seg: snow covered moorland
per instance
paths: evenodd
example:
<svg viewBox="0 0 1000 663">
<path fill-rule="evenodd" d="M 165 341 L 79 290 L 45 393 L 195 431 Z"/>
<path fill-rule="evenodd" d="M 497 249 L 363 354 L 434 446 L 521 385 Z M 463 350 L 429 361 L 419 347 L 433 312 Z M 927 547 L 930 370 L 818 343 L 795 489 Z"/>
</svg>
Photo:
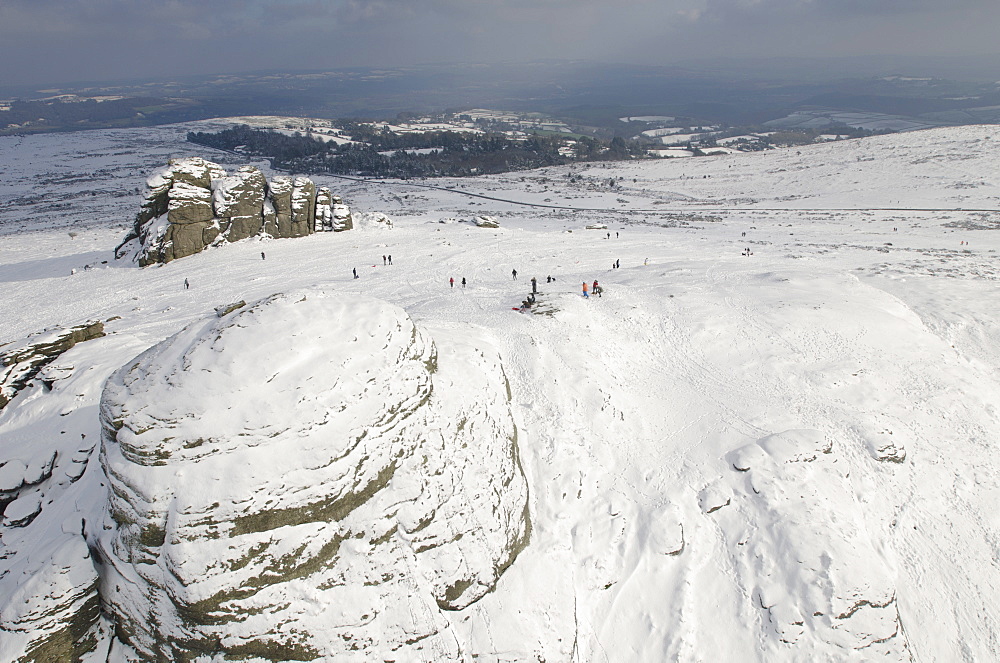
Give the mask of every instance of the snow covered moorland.
<svg viewBox="0 0 1000 663">
<path fill-rule="evenodd" d="M 1000 521 L 994 508 L 1000 495 L 1000 291 L 1000 127 L 949 128 L 759 153 L 670 161 L 593 164 L 463 180 L 383 182 L 313 178 L 341 193 L 356 215 L 355 231 L 277 240 L 251 238 L 143 270 L 112 255 L 140 204 L 141 182 L 170 156 L 200 155 L 233 170 L 243 162 L 184 143 L 184 133 L 200 125 L 0 139 L 0 352 L 8 359 L 0 378 L 0 661 L 250 660 L 739 661 L 993 660 L 1000 646 Z M 521 312 L 533 276 L 538 283 L 537 305 Z M 496 218 L 498 229 L 442 220 Z M 580 285 L 598 280 L 604 292 L 584 299 Z"/>
</svg>

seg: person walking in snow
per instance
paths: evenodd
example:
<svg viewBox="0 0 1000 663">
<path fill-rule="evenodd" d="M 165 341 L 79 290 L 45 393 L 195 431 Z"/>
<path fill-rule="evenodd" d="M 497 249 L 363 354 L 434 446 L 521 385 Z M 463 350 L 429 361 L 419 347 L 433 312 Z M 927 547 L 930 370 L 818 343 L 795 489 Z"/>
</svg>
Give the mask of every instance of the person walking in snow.
<svg viewBox="0 0 1000 663">
<path fill-rule="evenodd" d="M 582 294 L 584 298 L 589 298 L 588 289 L 588 284 L 585 282 L 583 282 L 582 287 Z"/>
<path fill-rule="evenodd" d="M 464 276 L 461 281 L 461 284 L 464 289 L 466 286 L 466 279 Z"/>
<path fill-rule="evenodd" d="M 512 277 L 515 281 L 517 278 L 517 271 L 516 269 L 512 269 Z"/>
<path fill-rule="evenodd" d="M 265 260 L 266 258 L 265 254 L 262 250 L 261 255 L 262 260 Z"/>
<path fill-rule="evenodd" d="M 189 289 L 189 280 L 186 278 L 185 277 L 184 284 L 184 288 L 185 290 Z"/>
<path fill-rule="evenodd" d="M 534 277 L 531 278 L 532 292 L 533 294 L 537 294 L 537 279 Z"/>
<path fill-rule="evenodd" d="M 359 278 L 357 272 L 356 268 L 354 268 L 352 270 L 354 280 Z"/>
<path fill-rule="evenodd" d="M 387 256 L 388 260 L 388 265 L 392 266 L 392 258 L 391 254 Z"/>
<path fill-rule="evenodd" d="M 592 291 L 595 295 L 602 296 L 603 289 L 599 286 L 599 284 L 597 280 L 595 280 L 592 287 Z"/>
<path fill-rule="evenodd" d="M 452 289 L 454 286 L 454 279 L 452 276 L 449 280 L 450 286 Z"/>
<path fill-rule="evenodd" d="M 387 259 L 386 255 L 383 255 L 383 264 L 385 267 L 387 263 Z"/>
</svg>

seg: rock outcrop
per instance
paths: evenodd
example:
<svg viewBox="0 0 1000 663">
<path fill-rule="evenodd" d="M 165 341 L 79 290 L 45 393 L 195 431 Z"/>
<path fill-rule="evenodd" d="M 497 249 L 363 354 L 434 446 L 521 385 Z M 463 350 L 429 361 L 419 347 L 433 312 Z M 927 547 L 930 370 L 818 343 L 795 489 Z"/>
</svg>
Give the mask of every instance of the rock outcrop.
<svg viewBox="0 0 1000 663">
<path fill-rule="evenodd" d="M 145 198 L 129 233 L 116 250 L 116 257 L 121 258 L 131 254 L 140 265 L 163 263 L 200 252 L 214 243 L 238 241 L 263 234 L 275 238 L 300 237 L 322 230 L 340 231 L 353 228 L 350 210 L 325 187 L 319 191 L 309 178 L 277 176 L 269 184 L 259 168 L 243 165 L 232 177 L 219 165 L 197 157 L 174 160 L 148 178 Z"/>
<path fill-rule="evenodd" d="M 7 585 L 13 589 L 10 595 L 0 595 L 0 645 L 6 640 L 12 645 L 16 663 L 50 663 L 56 661 L 77 661 L 97 647 L 100 630 L 100 599 L 98 591 L 98 576 L 87 545 L 80 532 L 71 530 L 67 522 L 60 532 L 46 532 L 46 536 L 32 536 L 31 555 L 21 555 L 6 570 Z M 17 640 L 26 642 L 20 654 Z M 5 648 L 0 646 L 0 656 Z"/>
<path fill-rule="evenodd" d="M 100 405 L 103 431 L 101 461 L 111 487 L 106 521 L 99 539 L 102 598 L 120 638 L 139 660 L 189 661 L 201 656 L 265 660 L 445 660 L 462 658 L 444 611 L 462 610 L 488 592 L 526 544 L 530 533 L 526 482 L 520 467 L 508 385 L 497 352 L 484 342 L 449 339 L 445 354 L 400 309 L 381 301 L 317 289 L 279 295 L 197 323 L 138 356 L 109 379 Z"/>
<path fill-rule="evenodd" d="M 349 207 L 345 204 L 339 196 L 333 196 L 331 204 L 332 221 L 331 222 L 331 229 L 335 231 L 340 231 L 353 229 L 353 218 Z M 384 215 L 380 215 L 384 219 L 388 219 Z M 391 227 L 391 221 L 387 224 Z"/>
<path fill-rule="evenodd" d="M 73 439 L 62 436 L 67 424 L 61 423 L 58 429 L 32 428 L 16 422 L 28 411 L 56 407 L 62 421 L 73 419 L 74 411 L 57 406 L 62 393 L 80 394 L 79 380 L 87 380 L 86 371 L 75 370 L 72 349 L 80 343 L 105 336 L 102 322 L 92 322 L 71 327 L 52 328 L 6 347 L 0 358 L 0 412 L 6 423 L 0 438 L 0 581 L 0 660 L 21 663 L 48 663 L 52 661 L 78 661 L 98 645 L 100 604 L 96 571 L 83 534 L 83 517 L 71 506 L 77 498 L 84 503 L 78 482 L 87 468 L 96 437 Z"/>
<path fill-rule="evenodd" d="M 7 350 L 0 354 L 0 411 L 4 408 L 24 387 L 34 379 L 61 354 L 78 343 L 104 336 L 104 326 L 102 322 L 96 321 L 72 327 L 45 331 L 31 337 L 22 345 Z"/>
</svg>

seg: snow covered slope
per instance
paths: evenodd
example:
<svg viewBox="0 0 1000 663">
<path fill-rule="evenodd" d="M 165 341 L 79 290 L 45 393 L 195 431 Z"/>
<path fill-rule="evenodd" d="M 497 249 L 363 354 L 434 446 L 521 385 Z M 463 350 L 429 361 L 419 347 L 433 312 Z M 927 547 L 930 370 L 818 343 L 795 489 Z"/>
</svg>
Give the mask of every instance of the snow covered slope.
<svg viewBox="0 0 1000 663">
<path fill-rule="evenodd" d="M 303 348 L 276 356 L 272 373 L 265 362 L 200 380 L 187 372 L 182 393 L 206 392 L 214 406 L 204 411 L 188 408 L 188 397 L 162 403 L 166 419 L 191 411 L 190 434 L 220 426 L 297 425 L 296 386 L 331 378 L 321 313 L 287 324 L 303 336 L 275 334 L 286 314 L 256 335 L 228 324 L 246 313 L 217 317 L 214 307 L 304 290 L 353 305 L 342 315 L 407 320 L 438 349 L 433 408 L 423 429 L 441 437 L 401 436 L 403 446 L 458 442 L 443 463 L 412 474 L 427 485 L 468 486 L 491 478 L 461 467 L 459 449 L 492 457 L 462 420 L 505 438 L 507 407 L 526 481 L 531 538 L 489 592 L 439 611 L 428 623 L 441 648 L 410 652 L 415 659 L 631 661 L 993 660 L 1000 638 L 1000 523 L 994 506 L 1000 494 L 1000 322 L 999 232 L 1000 160 L 1000 128 L 962 127 L 752 154 L 696 159 L 557 168 L 478 179 L 418 182 L 344 182 L 316 176 L 317 184 L 335 185 L 361 220 L 385 212 L 394 224 L 358 222 L 357 232 L 272 241 L 248 240 L 142 271 L 109 259 L 134 206 L 113 225 L 99 202 L 118 200 L 110 190 L 54 217 L 25 192 L 21 209 L 0 208 L 0 342 L 18 343 L 40 329 L 103 320 L 106 336 L 78 344 L 58 358 L 58 379 L 23 389 L 0 414 L 0 475 L 16 484 L 15 514 L 0 525 L 0 661 L 41 660 L 39 646 L 90 649 L 89 661 L 134 658 L 110 626 L 128 613 L 110 597 L 109 579 L 130 567 L 94 565 L 98 549 L 113 550 L 122 530 L 105 529 L 104 508 L 121 500 L 97 459 L 102 388 L 115 392 L 141 352 L 196 352 L 213 372 L 228 360 L 208 352 L 214 335 L 248 334 L 236 347 Z M 0 139 L 4 192 L 42 180 L 60 200 L 74 200 L 76 180 L 98 163 L 119 175 L 123 201 L 136 205 L 148 155 L 119 146 L 147 140 L 162 151 L 189 153 L 181 128 Z M 246 505 L 282 495 L 258 489 L 316 467 L 280 453 L 280 463 L 253 471 L 265 483 L 249 485 L 246 463 L 187 461 L 182 473 L 148 480 L 162 498 L 196 508 L 192 483 L 250 486 Z M 334 608 L 323 585 L 302 583 L 288 606 L 317 657 L 339 660 L 340 647 L 310 625 Z M 501 558 L 487 546 L 417 561 L 408 571 L 432 597 L 464 560 L 486 578 Z M 336 627 L 377 644 L 392 641 L 396 614 L 429 595 L 381 586 L 388 610 L 368 626 Z M 483 534 L 503 501 L 489 491 L 468 491 L 446 518 L 477 522 Z M 232 374 L 226 383 L 258 395 L 273 372 L 281 400 L 255 407 L 211 381 Z M 363 537 L 356 552 L 362 569 L 377 569 L 391 557 Z M 389 547 L 400 547 L 421 520 L 402 513 Z M 437 221 L 478 215 L 497 218 L 496 230 Z M 515 312 L 535 276 L 540 290 L 534 312 Z M 598 279 L 603 296 L 581 298 L 580 285 Z M 208 545 L 178 562 L 209 564 Z M 234 627 L 213 627 L 223 639 L 249 636 Z M 220 532 L 235 529 L 239 512 L 221 518 Z M 378 349 L 369 360 L 395 371 Z M 94 619 L 97 587 L 106 613 Z M 120 392 L 122 408 L 142 401 Z M 299 524 L 333 533 L 336 524 Z M 439 501 L 450 489 L 427 489 Z"/>
<path fill-rule="evenodd" d="M 104 566 L 100 592 L 124 638 L 146 659 L 187 660 L 192 653 L 302 660 L 320 656 L 455 658 L 460 650 L 440 611 L 462 609 L 489 591 L 522 549 L 528 536 L 526 497 L 502 370 L 496 355 L 451 342 L 441 354 L 401 310 L 379 301 L 326 290 L 308 289 L 270 298 L 188 327 L 127 364 L 108 381 L 101 405 L 103 432 L 101 462 L 111 490 L 108 514 L 96 542 Z M 439 366 L 449 381 L 437 387 Z"/>
</svg>

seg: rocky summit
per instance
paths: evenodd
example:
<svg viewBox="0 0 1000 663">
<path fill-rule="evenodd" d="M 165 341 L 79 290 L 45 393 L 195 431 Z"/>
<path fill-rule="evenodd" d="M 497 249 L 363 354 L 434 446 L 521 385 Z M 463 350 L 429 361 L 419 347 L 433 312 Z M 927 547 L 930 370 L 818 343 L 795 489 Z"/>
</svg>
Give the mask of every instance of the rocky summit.
<svg viewBox="0 0 1000 663">
<path fill-rule="evenodd" d="M 354 227 L 350 209 L 326 187 L 318 187 L 307 177 L 276 176 L 269 183 L 263 173 L 255 166 L 242 166 L 231 176 L 219 165 L 198 157 L 188 157 L 172 161 L 149 177 L 143 202 L 130 231 L 116 250 L 116 258 L 131 256 L 142 266 L 166 262 L 197 253 L 214 244 L 237 241 L 263 235 L 275 238 L 300 237 L 316 232 L 349 230 Z"/>
<path fill-rule="evenodd" d="M 376 299 L 317 288 L 277 295 L 194 324 L 143 353 L 109 378 L 101 401 L 102 463 L 111 493 L 104 524 L 92 542 L 98 552 L 101 598 L 135 660 L 189 661 L 202 656 L 278 661 L 354 656 L 361 660 L 438 660 L 459 658 L 458 639 L 443 611 L 463 610 L 489 592 L 526 544 L 530 533 L 526 482 L 521 469 L 507 381 L 497 352 L 486 343 L 450 344 L 445 352 L 399 308 Z"/>
</svg>

